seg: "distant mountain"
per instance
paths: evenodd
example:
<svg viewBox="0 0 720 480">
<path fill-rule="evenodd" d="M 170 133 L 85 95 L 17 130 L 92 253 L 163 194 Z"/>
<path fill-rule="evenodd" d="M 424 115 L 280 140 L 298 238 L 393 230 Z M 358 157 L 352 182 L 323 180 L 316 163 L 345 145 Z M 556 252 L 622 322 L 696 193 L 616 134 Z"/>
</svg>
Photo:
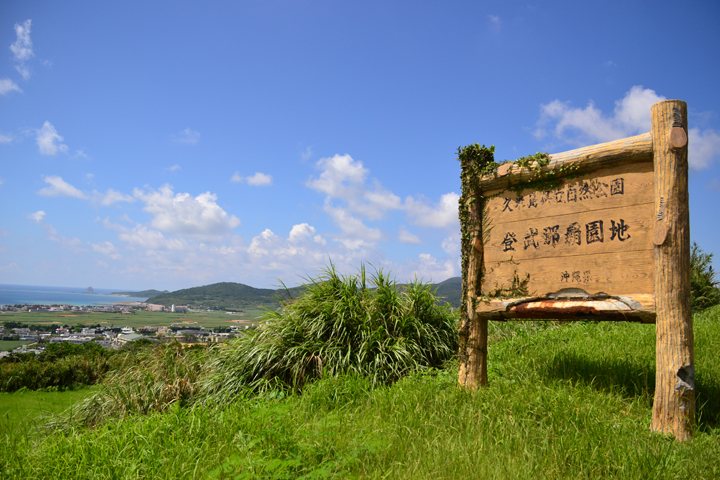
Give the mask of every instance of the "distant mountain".
<svg viewBox="0 0 720 480">
<path fill-rule="evenodd" d="M 454 308 L 459 308 L 460 306 L 462 294 L 462 281 L 461 277 L 452 277 L 438 284 L 434 284 L 433 288 L 437 288 L 436 295 L 442 298 Z"/>
<path fill-rule="evenodd" d="M 238 283 L 223 282 L 210 285 L 179 290 L 172 292 L 165 292 L 149 298 L 146 302 L 165 306 L 176 305 L 186 305 L 196 308 L 216 308 L 224 310 L 232 310 L 255 309 L 259 307 L 274 309 L 279 307 L 278 297 L 287 299 L 287 292 L 283 289 L 261 289 Z M 459 308 L 461 296 L 461 278 L 455 277 L 434 285 L 433 289 L 437 288 L 437 295 L 449 303 L 455 308 Z M 300 295 L 304 286 L 289 288 L 290 294 L 294 297 Z"/>
<path fill-rule="evenodd" d="M 224 282 L 210 285 L 190 288 L 167 293 L 163 293 L 149 298 L 146 302 L 165 306 L 176 305 L 186 305 L 196 308 L 210 308 L 215 307 L 226 310 L 241 310 L 245 308 L 253 308 L 262 307 L 274 309 L 280 305 L 277 299 L 278 291 L 273 289 L 260 289 L 238 283 Z"/>
<path fill-rule="evenodd" d="M 170 292 L 168 290 L 162 291 L 152 289 L 147 290 L 132 292 L 114 292 L 110 295 L 120 295 L 141 298 L 147 298 L 162 294 Z"/>
</svg>

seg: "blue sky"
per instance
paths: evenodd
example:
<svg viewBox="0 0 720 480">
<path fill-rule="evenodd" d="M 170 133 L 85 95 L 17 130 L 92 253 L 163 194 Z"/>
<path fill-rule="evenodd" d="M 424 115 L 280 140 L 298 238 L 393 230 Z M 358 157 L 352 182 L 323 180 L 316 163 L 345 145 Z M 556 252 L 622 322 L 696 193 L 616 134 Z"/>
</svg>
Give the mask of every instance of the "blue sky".
<svg viewBox="0 0 720 480">
<path fill-rule="evenodd" d="M 457 203 L 460 187 L 456 148 L 475 142 L 495 145 L 499 161 L 542 151 L 557 152 L 649 131 L 651 103 L 667 98 L 685 99 L 689 105 L 691 237 L 706 251 L 720 253 L 716 210 L 720 204 L 720 61 L 720 3 L 714 1 L 660 2 L 419 2 L 270 1 L 240 2 L 24 2 L 1 3 L 0 9 L 0 139 L 0 283 L 139 289 L 178 289 L 228 280 L 258 287 L 276 286 L 280 278 L 291 286 L 332 260 L 341 271 L 354 271 L 363 261 L 390 271 L 401 281 L 416 275 L 433 282 L 460 275 Z"/>
</svg>

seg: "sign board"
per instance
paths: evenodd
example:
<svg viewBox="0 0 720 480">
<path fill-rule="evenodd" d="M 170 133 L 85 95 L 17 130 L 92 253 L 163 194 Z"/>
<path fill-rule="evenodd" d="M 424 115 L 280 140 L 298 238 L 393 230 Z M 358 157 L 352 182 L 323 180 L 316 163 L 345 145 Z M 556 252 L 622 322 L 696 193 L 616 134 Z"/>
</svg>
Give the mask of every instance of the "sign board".
<svg viewBox="0 0 720 480">
<path fill-rule="evenodd" d="M 679 441 L 690 438 L 695 417 L 693 328 L 690 304 L 690 250 L 688 194 L 687 103 L 677 100 L 664 100 L 651 107 L 651 132 L 633 137 L 553 155 L 528 157 L 494 168 L 493 149 L 473 144 L 459 151 L 462 170 L 463 193 L 460 204 L 463 276 L 463 295 L 459 333 L 459 384 L 471 388 L 487 384 L 488 320 L 527 319 L 547 319 L 637 321 L 656 324 L 656 383 L 651 430 L 673 434 Z"/>
<path fill-rule="evenodd" d="M 622 298 L 649 302 L 654 290 L 653 216 L 654 202 L 652 162 L 628 164 L 600 170 L 564 181 L 559 187 L 543 190 L 524 190 L 517 192 L 506 190 L 489 191 L 483 213 L 487 220 L 486 234 L 484 242 L 482 294 L 488 296 L 507 289 L 516 275 L 526 282 L 529 297 L 540 297 L 573 289 L 575 297 L 587 295 L 588 299 Z"/>
</svg>

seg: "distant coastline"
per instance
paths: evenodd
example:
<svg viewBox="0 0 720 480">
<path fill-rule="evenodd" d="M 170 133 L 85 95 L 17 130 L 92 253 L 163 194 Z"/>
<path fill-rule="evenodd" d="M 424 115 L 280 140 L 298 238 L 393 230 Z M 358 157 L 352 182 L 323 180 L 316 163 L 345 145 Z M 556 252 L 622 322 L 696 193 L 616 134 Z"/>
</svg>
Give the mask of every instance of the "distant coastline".
<svg viewBox="0 0 720 480">
<path fill-rule="evenodd" d="M 0 305 L 59 305 L 63 304 L 70 305 L 112 305 L 120 303 L 116 295 L 112 295 L 113 289 L 94 289 L 93 295 L 87 295 L 85 287 L 64 287 L 20 285 L 0 284 Z M 123 296 L 122 302 L 144 302 L 148 297 L 134 296 Z"/>
</svg>

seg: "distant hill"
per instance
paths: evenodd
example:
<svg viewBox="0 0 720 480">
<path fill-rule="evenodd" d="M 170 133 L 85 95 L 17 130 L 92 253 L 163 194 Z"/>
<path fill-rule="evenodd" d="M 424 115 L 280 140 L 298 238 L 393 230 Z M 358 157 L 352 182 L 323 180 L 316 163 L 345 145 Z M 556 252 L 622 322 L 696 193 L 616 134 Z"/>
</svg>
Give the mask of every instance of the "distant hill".
<svg viewBox="0 0 720 480">
<path fill-rule="evenodd" d="M 462 293 L 462 281 L 461 277 L 452 277 L 438 284 L 434 284 L 433 288 L 437 288 L 436 295 L 442 298 L 449 303 L 454 308 L 460 308 Z"/>
<path fill-rule="evenodd" d="M 245 308 L 253 308 L 262 307 L 274 309 L 278 307 L 279 303 L 276 298 L 278 291 L 273 289 L 260 289 L 238 283 L 222 282 L 210 285 L 190 288 L 161 294 L 148 298 L 147 302 L 167 306 L 174 305 L 186 305 L 196 308 L 211 308 L 215 307 L 226 310 L 241 310 Z"/>
<path fill-rule="evenodd" d="M 260 307 L 275 309 L 279 307 L 278 296 L 285 299 L 287 295 L 284 289 L 261 289 L 238 283 L 223 282 L 210 285 L 190 288 L 171 292 L 164 292 L 149 298 L 146 302 L 165 306 L 176 305 L 185 305 L 195 308 L 217 308 L 223 310 L 231 310 L 256 309 Z M 461 296 L 461 280 L 458 276 L 434 285 L 433 289 L 437 287 L 437 295 L 449 303 L 455 308 L 459 308 Z M 289 289 L 292 296 L 298 296 L 304 287 L 300 286 Z"/>
<path fill-rule="evenodd" d="M 169 293 L 169 290 L 161 291 L 153 289 L 149 289 L 151 290 L 147 290 L 132 292 L 114 292 L 110 295 L 118 295 L 134 297 L 141 298 L 147 298 L 166 293 Z"/>
</svg>

